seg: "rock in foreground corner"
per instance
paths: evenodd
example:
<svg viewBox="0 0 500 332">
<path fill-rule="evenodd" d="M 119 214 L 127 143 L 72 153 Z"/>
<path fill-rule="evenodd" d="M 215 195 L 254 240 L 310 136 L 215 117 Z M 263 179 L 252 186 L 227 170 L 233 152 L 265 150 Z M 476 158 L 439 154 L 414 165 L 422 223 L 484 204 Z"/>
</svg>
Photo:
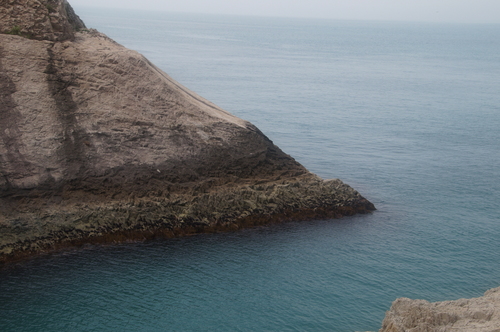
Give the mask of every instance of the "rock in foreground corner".
<svg viewBox="0 0 500 332">
<path fill-rule="evenodd" d="M 481 297 L 469 299 L 461 299 L 453 301 L 448 301 L 431 303 L 424 300 L 413 300 L 406 298 L 399 298 L 393 303 L 384 320 L 382 328 L 380 332 L 455 332 L 500 332 L 500 287 L 489 290 Z"/>
</svg>

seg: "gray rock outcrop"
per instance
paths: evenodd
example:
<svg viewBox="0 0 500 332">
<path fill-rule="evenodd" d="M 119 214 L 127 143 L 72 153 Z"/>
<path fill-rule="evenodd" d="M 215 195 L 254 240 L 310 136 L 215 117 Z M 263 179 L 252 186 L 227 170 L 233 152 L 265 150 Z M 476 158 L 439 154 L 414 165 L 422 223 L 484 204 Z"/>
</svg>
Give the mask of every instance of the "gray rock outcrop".
<svg viewBox="0 0 500 332">
<path fill-rule="evenodd" d="M 232 115 L 182 86 L 135 51 L 128 50 L 97 31 L 87 29 L 65 0 L 5 0 L 0 5 L 0 59 L 0 262 L 66 245 L 139 239 L 230 229 L 282 220 L 335 217 L 373 210 L 374 206 L 354 190 L 339 180 L 322 181 L 278 148 L 253 125 Z"/>
<path fill-rule="evenodd" d="M 446 332 L 450 331 L 459 332 L 500 332 L 500 287 L 489 290 L 481 297 L 469 299 L 461 299 L 453 301 L 447 301 L 431 303 L 424 300 L 413 300 L 406 298 L 399 298 L 393 303 L 384 320 L 382 328 L 379 332 Z"/>
</svg>

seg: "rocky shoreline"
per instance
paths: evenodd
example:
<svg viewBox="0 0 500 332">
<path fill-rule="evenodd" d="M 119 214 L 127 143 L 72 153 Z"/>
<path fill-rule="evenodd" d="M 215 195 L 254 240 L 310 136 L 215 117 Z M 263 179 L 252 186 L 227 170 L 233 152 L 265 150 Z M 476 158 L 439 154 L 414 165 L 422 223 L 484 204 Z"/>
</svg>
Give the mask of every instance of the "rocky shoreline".
<svg viewBox="0 0 500 332">
<path fill-rule="evenodd" d="M 236 117 L 179 84 L 137 52 L 125 48 L 98 31 L 87 29 L 66 0 L 6 0 L 0 6 L 0 263 L 67 246 L 146 239 L 228 230 L 280 221 L 338 217 L 371 211 L 376 208 L 355 190 L 338 180 L 325 181 L 310 172 L 280 149 L 252 124 Z"/>
<path fill-rule="evenodd" d="M 3 215 L 9 221 L 0 223 L 0 262 L 6 262 L 64 247 L 82 245 L 86 243 L 110 243 L 182 236 L 192 234 L 237 230 L 243 228 L 286 221 L 334 218 L 368 212 L 374 209 L 373 205 L 351 188 L 338 180 L 325 181 L 313 176 L 306 176 L 295 179 L 279 180 L 262 184 L 226 186 L 207 190 L 199 189 L 191 189 L 189 193 L 177 193 L 164 196 L 159 195 L 142 197 L 131 195 L 126 199 L 103 201 L 82 196 L 78 199 L 47 198 L 25 199 L 22 203 L 10 201 L 10 209 L 3 209 Z M 50 200 L 60 200 L 55 206 Z"/>
<path fill-rule="evenodd" d="M 0 3 L 0 265 L 42 253 L 89 243 L 112 243 L 155 239 L 233 230 L 260 225 L 295 220 L 328 219 L 373 211 L 375 206 L 341 180 L 322 180 L 282 151 L 253 125 L 234 116 L 182 86 L 138 53 L 127 49 L 95 30 L 87 29 L 66 0 L 6 0 Z M 495 288 L 479 298 L 431 303 L 421 300 L 397 299 L 387 313 L 381 332 L 468 331 L 500 332 L 500 288 Z"/>
</svg>

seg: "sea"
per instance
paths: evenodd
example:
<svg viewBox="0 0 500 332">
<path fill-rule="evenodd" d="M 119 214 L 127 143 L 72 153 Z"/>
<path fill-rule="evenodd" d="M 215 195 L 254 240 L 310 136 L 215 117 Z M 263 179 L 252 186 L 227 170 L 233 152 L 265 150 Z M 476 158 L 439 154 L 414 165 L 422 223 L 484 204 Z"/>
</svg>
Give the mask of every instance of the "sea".
<svg viewBox="0 0 500 332">
<path fill-rule="evenodd" d="M 481 296 L 486 290 L 500 285 L 500 25 L 333 20 L 189 14 L 75 7 L 88 27 L 97 29 L 125 46 L 140 52 L 177 81 L 226 110 L 255 124 L 277 145 L 321 178 L 341 178 L 378 207 L 374 213 L 332 220 L 300 221 L 230 232 L 140 243 L 116 244 L 69 249 L 8 266 L 0 271 L 0 331 L 377 331 L 392 302 L 399 297 L 439 301 Z"/>
</svg>

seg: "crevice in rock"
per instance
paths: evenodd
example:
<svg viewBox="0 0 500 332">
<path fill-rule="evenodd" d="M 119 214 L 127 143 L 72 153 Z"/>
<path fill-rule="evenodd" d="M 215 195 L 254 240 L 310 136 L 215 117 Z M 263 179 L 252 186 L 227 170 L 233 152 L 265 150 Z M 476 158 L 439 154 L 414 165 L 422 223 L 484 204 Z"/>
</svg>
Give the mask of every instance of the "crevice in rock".
<svg viewBox="0 0 500 332">
<path fill-rule="evenodd" d="M 4 70 L 2 63 L 3 53 L 2 47 L 0 45 L 0 137 L 6 151 L 5 155 L 0 156 L 0 174 L 4 181 L 0 180 L 0 189 L 11 189 L 11 185 L 9 179 L 11 170 L 19 170 L 21 171 L 30 169 L 31 165 L 20 152 L 22 147 L 21 134 L 19 127 L 19 123 L 21 120 L 21 114 L 16 110 L 17 104 L 12 96 L 16 91 L 16 87 L 14 83 Z"/>
<path fill-rule="evenodd" d="M 47 49 L 49 59 L 47 67 L 45 71 L 47 75 L 47 81 L 50 93 L 56 105 L 58 119 L 62 127 L 62 144 L 58 151 L 59 157 L 65 166 L 69 178 L 73 178 L 80 174 L 85 168 L 87 160 L 85 150 L 88 134 L 79 126 L 76 114 L 78 110 L 78 106 L 68 88 L 76 84 L 74 74 L 61 71 L 58 64 L 64 64 L 63 59 L 58 59 L 52 48 L 56 44 L 52 44 L 52 47 Z"/>
</svg>

